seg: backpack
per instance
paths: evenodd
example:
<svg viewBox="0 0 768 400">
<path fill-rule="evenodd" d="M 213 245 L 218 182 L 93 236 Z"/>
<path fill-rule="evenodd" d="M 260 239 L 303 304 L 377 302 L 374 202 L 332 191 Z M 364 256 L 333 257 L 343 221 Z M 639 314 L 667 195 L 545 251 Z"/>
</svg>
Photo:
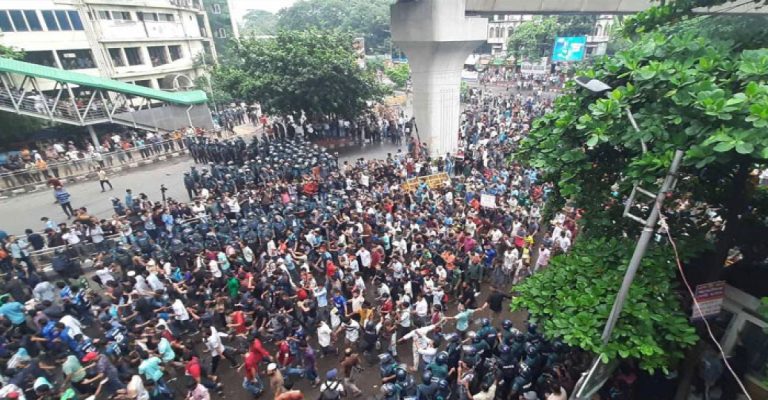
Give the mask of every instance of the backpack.
<svg viewBox="0 0 768 400">
<path fill-rule="evenodd" d="M 322 392 L 319 399 L 322 400 L 336 400 L 341 399 L 341 392 L 337 389 L 341 385 L 337 380 L 329 384 L 326 384 L 326 388 Z"/>
</svg>

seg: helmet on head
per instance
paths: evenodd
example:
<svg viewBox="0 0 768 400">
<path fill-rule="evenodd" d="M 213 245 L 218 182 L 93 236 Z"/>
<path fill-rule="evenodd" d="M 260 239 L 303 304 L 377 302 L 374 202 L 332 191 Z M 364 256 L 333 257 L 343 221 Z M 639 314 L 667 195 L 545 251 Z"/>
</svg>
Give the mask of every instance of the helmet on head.
<svg viewBox="0 0 768 400">
<path fill-rule="evenodd" d="M 430 383 L 433 377 L 431 371 L 425 371 L 422 375 L 422 379 L 423 383 L 427 384 Z"/>
<path fill-rule="evenodd" d="M 393 359 L 391 354 L 389 353 L 384 353 L 378 356 L 381 364 L 386 364 L 391 363 Z"/>
<path fill-rule="evenodd" d="M 407 372 L 403 369 L 402 368 L 398 368 L 396 371 L 396 379 L 399 381 L 404 381 L 408 376 Z"/>
<path fill-rule="evenodd" d="M 510 353 L 511 349 L 508 345 L 501 345 L 499 348 L 500 354 L 506 354 Z"/>
<path fill-rule="evenodd" d="M 387 395 L 392 395 L 396 393 L 396 386 L 392 383 L 386 383 L 381 386 L 381 392 Z"/>
<path fill-rule="evenodd" d="M 445 365 L 447 362 L 448 358 L 448 354 L 445 352 L 440 352 L 437 356 L 435 360 L 438 365 Z"/>
<path fill-rule="evenodd" d="M 512 328 L 514 326 L 511 320 L 504 320 L 502 323 L 502 327 L 506 330 L 508 330 Z"/>
<path fill-rule="evenodd" d="M 538 330 L 538 326 L 535 322 L 531 322 L 529 321 L 527 325 L 527 329 L 529 334 L 534 335 L 536 335 Z"/>
<path fill-rule="evenodd" d="M 456 343 L 460 341 L 461 339 L 459 335 L 455 333 L 449 333 L 444 336 L 444 338 L 450 343 Z"/>
<path fill-rule="evenodd" d="M 442 379 L 438 382 L 438 386 L 441 390 L 445 390 L 449 388 L 449 383 L 446 379 Z"/>
<path fill-rule="evenodd" d="M 481 325 L 484 327 L 486 327 L 490 326 L 490 320 L 487 318 L 482 318 L 481 321 Z"/>
</svg>

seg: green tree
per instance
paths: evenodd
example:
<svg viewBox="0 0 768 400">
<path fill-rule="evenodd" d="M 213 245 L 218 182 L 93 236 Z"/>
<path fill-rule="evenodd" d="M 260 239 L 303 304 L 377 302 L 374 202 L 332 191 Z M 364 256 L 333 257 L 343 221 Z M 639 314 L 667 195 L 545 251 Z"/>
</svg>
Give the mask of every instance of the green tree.
<svg viewBox="0 0 768 400">
<path fill-rule="evenodd" d="M 688 324 L 687 315 L 681 311 L 673 280 L 675 276 L 674 262 L 669 248 L 657 245 L 652 245 L 637 276 L 620 319 L 615 328 L 611 343 L 603 347 L 600 338 L 603 325 L 611 309 L 616 290 L 621 284 L 634 243 L 626 239 L 589 238 L 579 241 L 570 254 L 553 258 L 548 268 L 530 277 L 514 289 L 519 293 L 512 302 L 513 309 L 524 309 L 542 325 L 544 334 L 552 338 L 559 338 L 568 344 L 602 355 L 604 359 L 631 358 L 639 359 L 641 367 L 647 370 L 665 369 L 682 358 L 684 348 L 698 341 L 697 332 Z"/>
<path fill-rule="evenodd" d="M 360 69 L 356 62 L 356 56 L 351 47 L 351 35 L 335 32 L 309 30 L 305 31 L 280 31 L 274 38 L 259 40 L 246 38 L 238 42 L 233 49 L 233 57 L 226 63 L 219 64 L 213 71 L 214 80 L 219 82 L 220 86 L 234 97 L 248 101 L 260 101 L 267 112 L 298 115 L 303 110 L 309 115 L 318 114 L 326 115 L 333 114 L 354 118 L 367 108 L 367 101 L 380 99 L 385 92 L 376 82 L 373 72 Z"/>
<path fill-rule="evenodd" d="M 410 78 L 410 66 L 406 63 L 400 63 L 386 69 L 385 73 L 390 80 L 394 83 L 397 88 L 402 89 L 406 87 L 407 83 Z"/>
<path fill-rule="evenodd" d="M 551 112 L 534 122 L 530 135 L 522 142 L 518 157 L 541 169 L 546 177 L 555 182 L 549 210 L 561 207 L 567 199 L 583 210 L 582 233 L 573 248 L 574 256 L 553 259 L 557 267 L 571 270 L 571 281 L 595 282 L 595 270 L 623 267 L 627 261 L 615 259 L 609 264 L 601 257 L 608 249 L 597 249 L 589 243 L 620 237 L 636 237 L 641 227 L 635 222 L 622 217 L 623 203 L 620 194 L 628 194 L 635 182 L 653 191 L 668 169 L 675 149 L 683 149 L 685 155 L 674 196 L 666 200 L 664 214 L 681 250 L 686 275 L 694 283 L 717 279 L 730 252 L 737 246 L 747 264 L 764 259 L 766 247 L 762 240 L 768 232 L 765 188 L 759 188 L 749 172 L 768 161 L 768 55 L 768 25 L 765 17 L 683 16 L 660 7 L 640 14 L 625 27 L 627 46 L 610 58 L 597 59 L 592 65 L 583 65 L 578 75 L 599 79 L 614 88 L 604 95 L 596 95 L 571 84 L 566 94 L 557 99 Z M 590 325 L 591 332 L 565 341 L 608 357 L 635 357 L 647 368 L 670 366 L 683 347 L 690 344 L 685 335 L 673 336 L 657 344 L 673 356 L 660 358 L 657 352 L 637 354 L 637 344 L 620 333 L 608 346 L 596 346 L 594 340 L 602 329 L 606 314 L 598 314 L 597 324 Z M 575 309 L 557 307 L 551 312 L 538 312 L 551 321 L 564 321 L 583 312 L 603 313 L 591 303 L 577 304 Z M 670 276 L 652 283 L 640 277 L 633 285 L 630 296 L 637 292 L 665 293 L 674 279 Z M 661 333 L 666 327 L 668 314 L 680 308 L 672 301 L 661 308 L 649 310 L 653 328 Z M 652 250 L 639 272 L 644 275 L 661 268 L 655 264 L 669 259 L 668 249 Z M 517 305 L 526 306 L 536 303 L 536 292 L 545 286 L 544 277 L 533 279 Z M 640 128 L 638 133 L 627 120 L 625 109 L 633 112 Z M 624 311 L 618 325 L 630 326 L 634 317 Z M 600 304 L 611 304 L 615 292 L 608 291 Z M 631 298 L 627 310 L 636 308 Z M 667 270 L 672 269 L 668 261 L 662 262 Z M 655 252 L 663 252 L 667 257 L 657 257 Z"/>
<path fill-rule="evenodd" d="M 508 38 L 508 53 L 518 59 L 535 59 L 550 55 L 557 36 L 581 36 L 591 34 L 597 20 L 597 16 L 558 16 L 537 18 L 531 21 L 521 23 Z"/>
<path fill-rule="evenodd" d="M 262 10 L 248 10 L 246 14 L 243 17 L 243 23 L 241 31 L 244 36 L 261 36 L 274 35 L 277 31 L 277 25 L 278 19 L 276 15 L 268 11 Z"/>
<path fill-rule="evenodd" d="M 290 7 L 278 11 L 278 28 L 284 30 L 295 30 L 299 31 L 311 29 L 328 30 L 338 30 L 348 33 L 354 37 L 364 37 L 366 49 L 374 53 L 388 53 L 390 45 L 390 17 L 389 6 L 394 2 L 391 0 L 299 0 Z"/>
</svg>

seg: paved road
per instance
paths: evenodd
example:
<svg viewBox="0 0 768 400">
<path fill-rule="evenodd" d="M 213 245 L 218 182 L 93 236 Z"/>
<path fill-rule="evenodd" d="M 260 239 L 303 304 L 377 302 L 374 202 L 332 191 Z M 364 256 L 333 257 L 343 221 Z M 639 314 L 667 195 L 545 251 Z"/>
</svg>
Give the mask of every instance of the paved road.
<svg viewBox="0 0 768 400">
<path fill-rule="evenodd" d="M 73 208 L 86 207 L 90 214 L 102 218 L 111 218 L 113 213 L 110 198 L 115 196 L 123 201 L 126 189 L 131 189 L 135 195 L 145 193 L 151 200 L 156 201 L 161 199 L 160 185 L 164 184 L 167 188 L 166 196 L 176 199 L 187 200 L 187 195 L 183 185 L 182 176 L 194 164 L 191 157 L 185 155 L 177 158 L 126 171 L 110 177 L 114 190 L 102 192 L 97 179 L 66 185 L 72 197 Z M 44 229 L 40 218 L 45 216 L 58 223 L 65 221 L 66 216 L 58 205 L 53 203 L 52 189 L 0 200 L 0 229 L 13 234 L 22 234 L 27 227 L 37 231 Z M 388 152 L 396 152 L 397 148 L 390 144 L 368 144 L 346 147 L 338 150 L 340 159 L 351 161 L 360 157 L 371 158 L 385 158 Z"/>
</svg>

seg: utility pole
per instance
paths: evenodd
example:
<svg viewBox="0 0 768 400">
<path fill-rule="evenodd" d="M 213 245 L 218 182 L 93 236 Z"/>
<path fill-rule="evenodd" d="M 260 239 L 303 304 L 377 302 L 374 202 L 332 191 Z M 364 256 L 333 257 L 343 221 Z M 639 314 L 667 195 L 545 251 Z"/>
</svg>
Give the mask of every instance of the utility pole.
<svg viewBox="0 0 768 400">
<path fill-rule="evenodd" d="M 664 199 L 667 193 L 674 188 L 678 171 L 684 154 L 683 150 L 676 150 L 669 170 L 658 193 L 654 194 L 636 185 L 627 201 L 623 215 L 643 224 L 643 229 L 627 269 L 602 334 L 601 339 L 604 345 L 610 342 L 611 336 L 625 303 L 632 283 L 654 233 Z M 634 215 L 630 212 L 638 193 L 654 199 L 654 204 L 649 215 L 646 220 Z M 584 376 L 577 386 L 572 398 L 577 400 L 586 399 L 593 393 L 584 393 L 585 389 L 590 392 L 588 383 L 595 376 L 596 364 L 601 362 L 598 356 L 588 374 Z"/>
</svg>

